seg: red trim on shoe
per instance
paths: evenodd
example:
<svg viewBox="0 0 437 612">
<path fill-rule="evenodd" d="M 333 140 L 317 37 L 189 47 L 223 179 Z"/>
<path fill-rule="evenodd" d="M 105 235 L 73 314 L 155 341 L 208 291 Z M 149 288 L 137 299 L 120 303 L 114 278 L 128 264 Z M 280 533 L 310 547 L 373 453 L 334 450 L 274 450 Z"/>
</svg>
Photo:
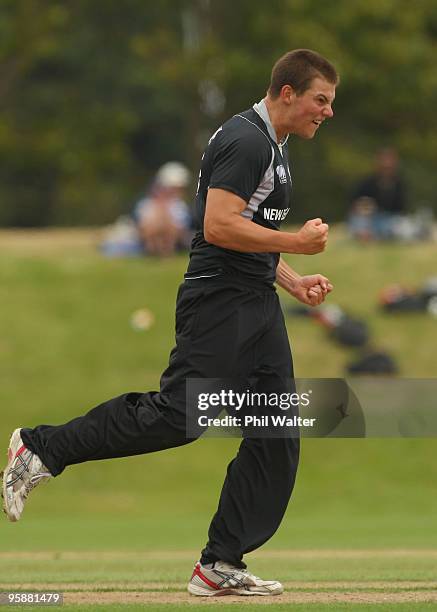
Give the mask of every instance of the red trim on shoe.
<svg viewBox="0 0 437 612">
<path fill-rule="evenodd" d="M 196 575 L 209 586 L 214 589 L 217 590 L 221 590 L 221 587 L 220 587 L 215 583 L 210 580 L 205 576 L 204 576 L 200 570 L 200 564 L 196 564 L 196 565 L 194 569 L 192 577 Z"/>
<path fill-rule="evenodd" d="M 12 449 L 10 447 L 8 450 L 8 461 L 9 463 L 13 461 L 13 460 L 24 452 L 28 448 L 24 445 L 17 451 L 14 456 Z"/>
<path fill-rule="evenodd" d="M 26 450 L 27 450 L 27 447 L 23 444 L 20 448 L 16 453 L 16 457 L 20 455 Z"/>
</svg>

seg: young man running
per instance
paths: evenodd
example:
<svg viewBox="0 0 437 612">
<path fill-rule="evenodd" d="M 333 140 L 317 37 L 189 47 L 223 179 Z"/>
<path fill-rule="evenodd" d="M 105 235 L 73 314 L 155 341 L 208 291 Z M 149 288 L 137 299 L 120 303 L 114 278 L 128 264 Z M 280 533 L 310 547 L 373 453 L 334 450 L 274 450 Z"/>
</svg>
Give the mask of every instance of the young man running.
<svg viewBox="0 0 437 612">
<path fill-rule="evenodd" d="M 308 220 L 297 233 L 278 231 L 291 209 L 291 180 L 286 143 L 290 133 L 311 140 L 323 122 L 333 116 L 332 105 L 339 76 L 327 60 L 311 50 L 294 50 L 281 57 L 273 67 L 269 89 L 265 98 L 248 110 L 234 116 L 213 134 L 203 156 L 196 200 L 199 228 L 193 242 L 188 270 L 176 301 L 176 344 L 161 380 L 159 392 L 127 393 L 106 402 L 63 425 L 16 429 L 12 435 L 3 480 L 4 510 L 11 521 L 19 520 L 29 492 L 42 481 L 59 475 L 67 466 L 87 461 L 135 455 L 183 445 L 193 440 L 186 432 L 186 381 L 190 378 L 249 378 L 257 380 L 257 390 L 275 387 L 279 392 L 293 375 L 292 359 L 284 321 L 274 286 L 275 282 L 298 300 L 314 307 L 322 302 L 332 286 L 327 278 L 319 274 L 300 276 L 280 257 L 280 253 L 313 254 L 325 250 L 329 227 L 319 219 Z M 250 595 L 279 595 L 283 586 L 275 580 L 263 580 L 248 572 L 242 556 L 259 547 L 275 533 L 283 517 L 294 485 L 299 455 L 299 439 L 291 437 L 273 438 L 243 438 L 236 457 L 229 466 L 217 509 L 210 526 L 207 541 L 187 587 L 190 593 L 201 596 L 233 594 Z"/>
</svg>

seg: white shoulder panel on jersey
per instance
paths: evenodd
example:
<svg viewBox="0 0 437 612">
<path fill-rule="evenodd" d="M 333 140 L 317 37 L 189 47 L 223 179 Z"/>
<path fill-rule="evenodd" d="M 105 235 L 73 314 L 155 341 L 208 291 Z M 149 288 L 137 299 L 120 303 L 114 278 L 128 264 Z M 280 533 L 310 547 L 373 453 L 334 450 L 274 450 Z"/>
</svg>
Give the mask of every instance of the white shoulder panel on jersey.
<svg viewBox="0 0 437 612">
<path fill-rule="evenodd" d="M 236 116 L 248 122 L 261 132 L 269 143 L 272 153 L 272 159 L 261 181 L 256 190 L 253 194 L 246 208 L 242 211 L 241 216 L 252 219 L 254 214 L 256 213 L 260 205 L 274 190 L 274 170 L 273 168 L 274 164 L 275 152 L 267 135 L 256 124 L 238 113 Z"/>
<path fill-rule="evenodd" d="M 252 220 L 254 214 L 257 212 L 259 207 L 274 190 L 274 165 L 275 153 L 273 147 L 271 147 L 272 153 L 272 158 L 270 163 L 264 174 L 262 179 L 256 190 L 251 197 L 247 206 L 242 212 L 241 215 Z"/>
</svg>

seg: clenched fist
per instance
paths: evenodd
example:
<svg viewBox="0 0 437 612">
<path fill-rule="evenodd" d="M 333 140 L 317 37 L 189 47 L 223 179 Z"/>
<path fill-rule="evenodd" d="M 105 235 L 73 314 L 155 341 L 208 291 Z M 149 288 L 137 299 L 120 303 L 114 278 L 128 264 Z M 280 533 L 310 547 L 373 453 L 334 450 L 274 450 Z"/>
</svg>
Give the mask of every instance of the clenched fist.
<svg viewBox="0 0 437 612">
<path fill-rule="evenodd" d="M 329 226 L 319 218 L 316 219 L 308 220 L 296 234 L 297 244 L 297 248 L 296 253 L 309 255 L 321 252 L 325 249 L 327 241 Z"/>
<path fill-rule="evenodd" d="M 329 293 L 333 290 L 333 286 L 327 277 L 317 274 L 298 277 L 290 287 L 289 293 L 301 302 L 310 306 L 318 306 L 324 301 L 328 293 Z"/>
</svg>

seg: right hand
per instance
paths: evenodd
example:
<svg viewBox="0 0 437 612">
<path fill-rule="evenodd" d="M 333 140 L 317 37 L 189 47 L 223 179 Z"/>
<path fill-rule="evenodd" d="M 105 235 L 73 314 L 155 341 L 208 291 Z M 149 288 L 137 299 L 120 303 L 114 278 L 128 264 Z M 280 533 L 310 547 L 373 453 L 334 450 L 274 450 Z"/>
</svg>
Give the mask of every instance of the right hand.
<svg viewBox="0 0 437 612">
<path fill-rule="evenodd" d="M 305 254 L 309 255 L 321 252 L 325 249 L 328 237 L 329 226 L 319 218 L 308 220 L 296 234 L 298 244 L 295 252 L 299 254 Z"/>
<path fill-rule="evenodd" d="M 328 278 L 319 274 L 314 274 L 312 275 L 302 276 L 294 283 L 289 292 L 294 297 L 303 303 L 312 306 L 318 306 L 324 301 L 328 293 L 332 291 L 333 287 Z"/>
</svg>

